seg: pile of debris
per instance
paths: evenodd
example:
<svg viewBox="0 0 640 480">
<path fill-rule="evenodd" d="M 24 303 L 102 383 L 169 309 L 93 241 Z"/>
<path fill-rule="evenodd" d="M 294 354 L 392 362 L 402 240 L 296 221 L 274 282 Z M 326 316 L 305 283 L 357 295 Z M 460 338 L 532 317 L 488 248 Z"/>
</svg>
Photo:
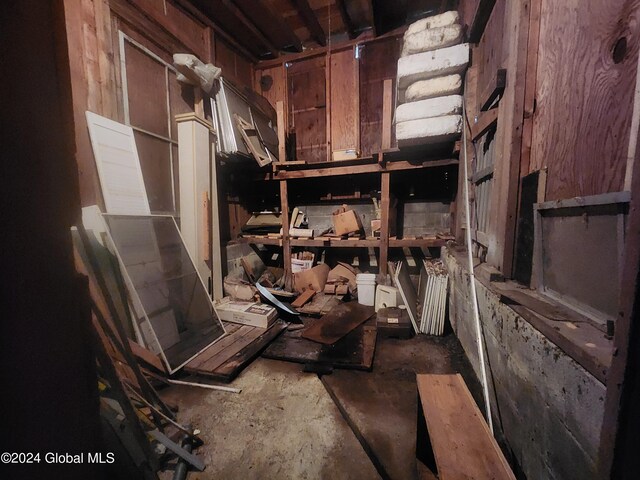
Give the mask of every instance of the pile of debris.
<svg viewBox="0 0 640 480">
<path fill-rule="evenodd" d="M 461 44 L 463 32 L 457 11 L 452 11 L 425 18 L 410 25 L 404 35 L 402 55 L 398 62 L 397 84 L 398 90 L 398 106 L 395 113 L 396 136 L 399 147 L 430 144 L 456 140 L 462 132 L 462 79 L 461 75 L 469 62 L 469 44 Z"/>
</svg>

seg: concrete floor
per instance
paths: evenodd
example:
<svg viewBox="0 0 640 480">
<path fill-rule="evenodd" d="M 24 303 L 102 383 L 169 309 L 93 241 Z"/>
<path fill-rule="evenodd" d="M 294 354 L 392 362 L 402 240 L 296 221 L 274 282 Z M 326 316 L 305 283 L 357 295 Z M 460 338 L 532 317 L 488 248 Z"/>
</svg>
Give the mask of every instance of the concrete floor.
<svg viewBox="0 0 640 480">
<path fill-rule="evenodd" d="M 179 420 L 193 425 L 200 430 L 205 445 L 198 450 L 208 466 L 204 473 L 190 473 L 188 479 L 374 479 L 379 478 L 416 479 L 415 448 L 417 400 L 415 373 L 442 373 L 461 372 L 475 397 L 479 397 L 479 386 L 456 338 L 449 335 L 441 338 L 421 336 L 410 340 L 378 339 L 373 372 L 338 370 L 321 378 L 314 374 L 302 373 L 302 365 L 259 358 L 253 362 L 231 385 L 243 389 L 241 394 L 212 391 L 194 387 L 174 386 L 161 393 L 180 406 Z"/>
</svg>

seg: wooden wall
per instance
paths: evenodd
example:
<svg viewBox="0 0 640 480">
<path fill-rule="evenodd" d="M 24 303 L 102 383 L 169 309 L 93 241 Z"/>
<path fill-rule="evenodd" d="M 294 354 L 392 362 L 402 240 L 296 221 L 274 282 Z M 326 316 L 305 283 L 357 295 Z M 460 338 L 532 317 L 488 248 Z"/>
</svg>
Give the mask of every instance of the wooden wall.
<svg viewBox="0 0 640 480">
<path fill-rule="evenodd" d="M 118 35 L 119 29 L 170 64 L 172 53 L 193 53 L 206 62 L 220 63 L 225 76 L 240 85 L 251 86 L 253 77 L 253 62 L 233 47 L 230 42 L 219 37 L 207 20 L 200 16 L 188 13 L 172 0 L 63 0 L 71 72 L 76 142 L 81 197 L 83 205 L 102 204 L 99 183 L 85 120 L 85 111 L 89 110 L 120 122 L 125 120 L 121 79 Z"/>
<path fill-rule="evenodd" d="M 383 86 L 384 80 L 391 79 L 395 83 L 397 72 L 397 61 L 402 40 L 398 37 L 391 37 L 387 39 L 365 45 L 361 52 L 360 63 L 360 138 L 362 154 L 369 155 L 380 150 L 382 137 Z M 391 146 L 395 146 L 395 128 L 392 128 L 391 137 Z M 395 105 L 395 98 L 391 104 Z M 395 96 L 395 89 L 392 90 Z"/>
<path fill-rule="evenodd" d="M 291 63 L 287 69 L 288 128 L 290 132 L 295 132 L 296 144 L 296 160 L 301 160 L 310 163 L 315 163 L 327 160 L 327 89 L 326 66 L 327 57 L 323 55 Z"/>
<path fill-rule="evenodd" d="M 514 243 L 521 179 L 542 170 L 539 201 L 563 199 L 625 190 L 629 182 L 630 152 L 636 144 L 637 132 L 630 134 L 633 115 L 640 113 L 635 92 L 639 50 L 640 0 L 617 0 L 604 4 L 595 0 L 558 2 L 551 0 L 526 0 L 520 8 L 505 0 L 491 2 L 461 1 L 461 15 L 472 22 L 469 11 L 477 11 L 476 16 L 486 17 L 486 24 L 477 44 L 472 48 L 472 64 L 467 75 L 466 101 L 471 124 L 482 124 L 497 116 L 497 145 L 494 176 L 496 187 L 492 193 L 488 261 L 510 277 L 514 256 Z M 480 107 L 494 88 L 497 68 L 507 69 L 506 87 L 496 112 L 480 112 Z M 481 11 L 489 4 L 490 14 Z"/>
<path fill-rule="evenodd" d="M 529 27 L 529 2 L 510 2 L 506 0 L 497 0 L 492 7 L 490 15 L 485 12 L 487 18 L 486 25 L 478 44 L 472 47 L 472 63 L 466 76 L 465 97 L 471 131 L 474 132 L 483 125 L 496 125 L 493 178 L 488 208 L 489 216 L 483 244 L 488 248 L 486 258 L 488 263 L 502 271 L 507 276 L 511 275 L 513 256 L 518 194 L 518 181 L 522 136 L 527 46 Z M 495 88 L 498 69 L 507 69 L 506 87 L 496 108 L 485 111 L 480 109 Z M 468 156 L 473 159 L 474 150 L 470 145 Z M 480 2 L 479 9 L 487 2 Z"/>
<path fill-rule="evenodd" d="M 383 86 L 384 79 L 392 79 L 395 83 L 397 63 L 400 47 L 400 38 L 396 35 L 362 42 L 347 42 L 330 49 L 319 49 L 311 53 L 296 54 L 260 63 L 255 68 L 254 89 L 268 99 L 275 108 L 277 101 L 283 101 L 287 112 L 287 125 L 290 133 L 296 133 L 296 159 L 313 163 L 330 160 L 332 152 L 338 150 L 353 149 L 361 151 L 363 157 L 379 152 L 381 147 Z M 396 144 L 392 134 L 392 145 Z"/>
<path fill-rule="evenodd" d="M 1 103 L 4 116 L 0 133 L 3 155 L 1 198 L 6 225 L 2 239 L 7 253 L 3 260 L 3 309 L 0 339 L 1 382 L 4 387 L 0 400 L 2 415 L 1 451 L 40 452 L 40 462 L 1 466 L 2 478 L 49 478 L 53 467 L 44 460 L 45 452 L 105 451 L 106 447 L 101 440 L 96 368 L 87 283 L 75 272 L 70 229 L 80 218 L 80 200 L 75 155 L 73 110 L 63 11 L 58 0 L 23 0 L 0 3 L 2 65 L 11 66 L 0 78 Z M 59 464 L 54 467 L 56 477 L 72 480 L 102 478 L 103 466 L 86 462 L 82 464 Z"/>
<path fill-rule="evenodd" d="M 554 200 L 619 191 L 623 190 L 629 147 L 631 119 L 633 114 L 640 28 L 640 1 L 613 0 L 608 2 L 590 0 L 557 2 L 550 0 L 541 0 L 538 47 L 537 48 L 536 107 L 533 123 L 531 158 L 527 173 L 544 168 L 548 169 L 546 191 L 546 200 Z"/>
</svg>

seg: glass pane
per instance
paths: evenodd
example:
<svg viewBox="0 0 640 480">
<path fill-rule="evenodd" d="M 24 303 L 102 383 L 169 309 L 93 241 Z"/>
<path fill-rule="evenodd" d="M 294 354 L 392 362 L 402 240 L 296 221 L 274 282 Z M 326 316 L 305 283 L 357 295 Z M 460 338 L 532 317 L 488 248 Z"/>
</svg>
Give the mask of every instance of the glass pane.
<svg viewBox="0 0 640 480">
<path fill-rule="evenodd" d="M 128 216 L 104 215 L 118 253 L 144 311 L 172 370 L 179 368 L 192 357 L 224 334 L 223 326 L 216 316 L 209 297 L 185 248 L 173 218 L 166 216 Z M 144 317 L 136 320 L 143 332 L 148 326 Z"/>
</svg>

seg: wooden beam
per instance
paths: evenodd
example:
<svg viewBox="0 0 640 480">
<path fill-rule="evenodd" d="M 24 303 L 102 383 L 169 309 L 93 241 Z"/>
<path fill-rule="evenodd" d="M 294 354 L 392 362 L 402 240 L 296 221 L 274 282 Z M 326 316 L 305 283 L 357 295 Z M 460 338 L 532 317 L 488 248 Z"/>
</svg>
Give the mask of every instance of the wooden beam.
<svg viewBox="0 0 640 480">
<path fill-rule="evenodd" d="M 379 163 L 359 165 L 331 167 L 301 170 L 279 171 L 271 176 L 265 177 L 265 179 L 272 178 L 278 180 L 301 178 L 314 178 L 328 176 L 332 176 L 351 175 L 369 173 L 381 173 L 387 171 L 396 171 L 448 166 L 449 165 L 458 165 L 458 159 L 437 159 L 435 160 L 426 160 L 421 162 L 397 161 L 387 162 L 384 167 Z"/>
<path fill-rule="evenodd" d="M 382 150 L 387 150 L 391 149 L 392 128 L 393 110 L 393 79 L 385 79 L 383 82 L 383 102 L 382 123 L 381 146 Z"/>
<path fill-rule="evenodd" d="M 521 157 L 520 177 L 523 177 L 530 173 L 530 161 L 532 148 L 534 115 L 536 105 L 535 100 L 537 80 L 537 70 L 542 0 L 531 0 L 531 9 L 527 55 L 527 61 L 525 87 L 524 120 L 523 125 L 523 135 Z"/>
<path fill-rule="evenodd" d="M 620 290 L 618 304 L 618 315 L 615 322 L 614 352 L 606 383 L 607 387 L 604 409 L 604 417 L 601 432 L 599 454 L 599 478 L 634 478 L 638 471 L 632 472 L 633 467 L 637 469 L 638 457 L 632 443 L 640 430 L 640 388 L 640 356 L 637 351 L 640 340 L 640 244 L 637 240 L 640 236 L 640 143 L 636 143 L 629 186 L 631 194 L 625 239 L 624 258 L 620 281 Z M 638 131 L 630 133 L 638 135 Z"/>
<path fill-rule="evenodd" d="M 355 29 L 351 18 L 347 10 L 345 0 L 335 0 L 340 13 L 341 17 L 346 29 L 348 35 L 351 40 L 355 37 Z"/>
<path fill-rule="evenodd" d="M 289 218 L 288 187 L 286 180 L 280 180 L 280 195 L 282 222 L 282 243 L 283 247 L 285 288 L 290 291 L 293 284 L 293 278 L 291 262 L 291 250 L 289 230 L 290 229 Z"/>
<path fill-rule="evenodd" d="M 381 280 L 385 280 L 388 268 L 387 262 L 388 260 L 389 236 L 390 227 L 389 223 L 390 219 L 390 199 L 391 195 L 390 190 L 390 172 L 385 172 L 381 174 L 381 200 L 380 204 L 381 216 L 380 242 L 379 265 L 379 273 L 382 278 Z"/>
<path fill-rule="evenodd" d="M 479 43 L 480 40 L 493 10 L 496 0 L 480 0 L 471 25 L 469 25 L 469 30 L 468 41 L 475 44 Z"/>
<path fill-rule="evenodd" d="M 293 3 L 296 7 L 305 24 L 311 33 L 312 37 L 322 46 L 327 46 L 327 41 L 325 33 L 320 24 L 313 10 L 310 6 L 308 0 L 293 0 Z"/>
<path fill-rule="evenodd" d="M 277 57 L 280 56 L 279 50 L 254 24 L 231 0 L 222 0 L 224 5 L 246 28 L 262 42 L 266 45 L 270 53 Z"/>
<path fill-rule="evenodd" d="M 369 0 L 367 3 L 369 9 L 371 13 L 371 27 L 374 37 L 378 36 L 377 35 L 376 22 L 376 18 L 374 6 L 373 4 L 374 0 Z"/>
<path fill-rule="evenodd" d="M 231 46 L 253 63 L 258 62 L 258 57 L 238 42 L 210 19 L 188 0 L 175 0 L 177 4 L 192 15 L 201 22 L 213 29 L 215 33 L 225 40 Z"/>
<path fill-rule="evenodd" d="M 303 50 L 302 43 L 289 25 L 284 19 L 281 14 L 273 9 L 269 3 L 264 0 L 233 0 L 245 13 L 251 20 L 274 44 L 282 49 L 289 47 L 293 48 L 297 53 Z"/>
<path fill-rule="evenodd" d="M 287 62 L 291 62 L 323 55 L 328 52 L 332 53 L 354 47 L 356 45 L 363 44 L 365 45 L 384 40 L 389 38 L 403 36 L 408 26 L 403 26 L 399 28 L 378 37 L 368 36 L 366 33 L 361 35 L 356 39 L 343 42 L 336 44 L 332 44 L 330 49 L 328 46 L 309 49 L 299 53 L 284 55 L 280 58 L 259 61 L 255 68 L 259 69 L 265 69 L 283 64 Z"/>
<path fill-rule="evenodd" d="M 480 114 L 476 123 L 472 123 L 471 128 L 471 140 L 474 141 L 476 140 L 490 129 L 493 125 L 497 123 L 499 110 L 500 109 L 496 108 Z"/>
<path fill-rule="evenodd" d="M 279 162 L 284 162 L 287 160 L 286 155 L 286 134 L 285 111 L 284 102 L 280 100 L 276 102 L 277 122 L 278 144 L 278 157 Z"/>
<path fill-rule="evenodd" d="M 507 87 L 498 108 L 499 116 L 497 123 L 497 150 L 495 164 L 495 178 L 491 201 L 491 214 L 488 233 L 494 237 L 494 248 L 490 248 L 487 257 L 487 262 L 501 271 L 507 278 L 511 278 L 514 257 L 518 192 L 520 173 L 520 159 L 522 140 L 522 128 L 524 120 L 524 108 L 530 8 L 528 0 L 523 2 L 506 2 L 504 31 L 512 32 L 507 47 Z"/>
<path fill-rule="evenodd" d="M 488 111 L 493 105 L 497 98 L 503 94 L 506 83 L 506 78 L 507 74 L 506 69 L 498 69 L 493 77 L 491 82 L 481 94 L 480 101 L 480 111 Z"/>
</svg>

